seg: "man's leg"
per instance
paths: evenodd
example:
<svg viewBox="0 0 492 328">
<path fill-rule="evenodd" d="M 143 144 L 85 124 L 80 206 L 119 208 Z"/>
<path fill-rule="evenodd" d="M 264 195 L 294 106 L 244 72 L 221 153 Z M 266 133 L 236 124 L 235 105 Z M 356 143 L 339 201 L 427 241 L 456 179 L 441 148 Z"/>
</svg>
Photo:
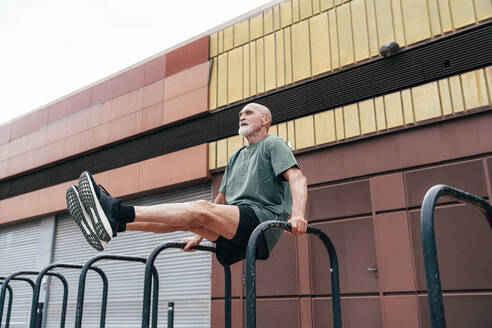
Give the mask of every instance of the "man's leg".
<svg viewBox="0 0 492 328">
<path fill-rule="evenodd" d="M 165 224 L 152 222 L 140 222 L 136 223 L 135 222 L 127 224 L 126 229 L 133 231 L 141 231 L 157 233 L 168 233 L 182 230 Z M 219 236 L 218 234 L 209 230 L 203 228 L 201 229 L 194 229 L 190 231 L 201 236 L 212 242 L 216 240 Z"/>
</svg>

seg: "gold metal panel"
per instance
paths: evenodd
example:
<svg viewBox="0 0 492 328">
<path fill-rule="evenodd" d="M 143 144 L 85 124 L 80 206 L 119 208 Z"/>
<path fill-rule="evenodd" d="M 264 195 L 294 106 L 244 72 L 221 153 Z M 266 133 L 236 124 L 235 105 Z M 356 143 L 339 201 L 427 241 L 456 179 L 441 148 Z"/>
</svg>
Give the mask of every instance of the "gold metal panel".
<svg viewBox="0 0 492 328">
<path fill-rule="evenodd" d="M 277 87 L 279 87 L 285 85 L 285 66 L 284 43 L 284 30 L 280 30 L 276 32 L 275 31 L 276 61 L 276 73 Z"/>
<path fill-rule="evenodd" d="M 263 93 L 265 90 L 265 82 L 264 59 L 264 40 L 265 39 L 261 38 L 256 41 L 256 90 L 258 94 Z"/>
<path fill-rule="evenodd" d="M 231 26 L 229 27 L 224 29 L 224 51 L 227 51 L 233 48 L 234 44 L 233 40 L 234 36 L 233 30 L 233 26 Z"/>
<path fill-rule="evenodd" d="M 350 3 L 346 3 L 336 8 L 336 11 L 338 26 L 339 54 L 340 54 L 340 65 L 343 66 L 350 64 L 354 62 L 354 57 L 353 42 L 351 20 Z"/>
<path fill-rule="evenodd" d="M 269 129 L 268 134 L 274 136 L 278 136 L 278 132 L 277 125 L 271 125 Z"/>
<path fill-rule="evenodd" d="M 319 145 L 335 141 L 336 139 L 335 126 L 334 113 L 333 109 L 328 111 L 322 112 L 314 115 L 315 133 L 315 139 L 316 145 Z"/>
<path fill-rule="evenodd" d="M 385 107 L 387 126 L 389 128 L 391 128 L 403 125 L 403 117 L 402 102 L 399 91 L 384 96 Z"/>
<path fill-rule="evenodd" d="M 282 138 L 287 142 L 288 141 L 287 134 L 287 124 L 285 123 L 281 123 L 277 125 L 278 132 L 278 136 Z"/>
<path fill-rule="evenodd" d="M 300 15 L 300 19 L 302 20 L 306 18 L 310 17 L 313 15 L 312 6 L 312 0 L 299 0 Z"/>
<path fill-rule="evenodd" d="M 430 29 L 429 17 L 427 13 L 427 7 L 426 0 L 413 0 L 411 1 L 403 1 L 402 5 L 403 7 L 403 11 L 405 14 L 404 19 L 407 44 L 412 44 L 425 39 L 430 38 L 431 34 Z"/>
<path fill-rule="evenodd" d="M 386 119 L 385 114 L 384 101 L 382 96 L 374 98 L 374 102 L 376 115 L 376 126 L 378 131 L 382 131 L 382 130 L 386 129 Z"/>
<path fill-rule="evenodd" d="M 273 32 L 273 12 L 272 8 L 265 10 L 263 15 L 264 23 L 264 35 L 266 35 Z"/>
<path fill-rule="evenodd" d="M 216 164 L 216 142 L 212 142 L 208 144 L 209 148 L 208 150 L 209 162 L 209 170 L 215 169 L 217 167 Z"/>
<path fill-rule="evenodd" d="M 298 81 L 307 78 L 311 76 L 310 63 L 310 55 L 309 32 L 309 25 L 307 19 L 292 26 L 292 51 L 293 73 L 293 80 Z"/>
<path fill-rule="evenodd" d="M 283 28 L 287 26 L 292 24 L 292 5 L 291 1 L 283 1 L 285 2 L 280 3 L 280 22 L 281 28 Z"/>
<path fill-rule="evenodd" d="M 377 130 L 376 123 L 376 118 L 374 106 L 374 99 L 369 99 L 358 103 L 360 116 L 361 133 L 364 134 L 375 132 Z"/>
<path fill-rule="evenodd" d="M 227 83 L 228 77 L 228 53 L 224 53 L 218 56 L 218 80 L 217 103 L 217 107 L 223 106 L 227 104 L 227 91 L 228 87 Z"/>
<path fill-rule="evenodd" d="M 218 32 L 218 54 L 220 54 L 224 52 L 224 35 L 223 30 L 222 30 Z"/>
<path fill-rule="evenodd" d="M 403 22 L 402 10 L 401 5 L 401 1 L 399 0 L 391 0 L 392 2 L 391 4 L 393 16 L 393 21 L 395 37 L 395 41 L 401 46 L 399 47 L 406 45 L 405 34 Z"/>
<path fill-rule="evenodd" d="M 228 56 L 228 103 L 230 103 L 243 99 L 243 84 L 242 86 L 243 78 L 243 56 L 242 47 L 239 47 L 229 51 Z"/>
<path fill-rule="evenodd" d="M 490 66 L 485 68 L 486 80 L 488 87 L 489 104 L 492 104 L 492 66 Z"/>
<path fill-rule="evenodd" d="M 375 0 L 376 18 L 378 35 L 379 47 L 392 41 L 395 39 L 393 27 L 392 16 L 391 4 L 390 0 Z"/>
<path fill-rule="evenodd" d="M 263 36 L 263 13 L 259 13 L 258 15 L 251 18 L 250 19 L 250 40 L 254 40 Z"/>
<path fill-rule="evenodd" d="M 370 55 L 373 56 L 378 55 L 379 51 L 379 43 L 378 38 L 376 18 L 376 14 L 374 0 L 366 0 L 366 7 L 367 21 L 369 40 Z"/>
<path fill-rule="evenodd" d="M 473 6 L 473 2 L 469 0 L 449 0 L 452 18 L 452 23 L 453 21 L 454 28 L 457 28 L 472 24 L 475 22 L 475 15 Z"/>
<path fill-rule="evenodd" d="M 337 28 L 337 24 L 336 13 L 335 9 L 332 9 L 328 11 L 329 26 L 330 42 L 330 46 L 331 62 L 332 69 L 336 69 L 340 66 L 339 55 L 338 39 Z"/>
<path fill-rule="evenodd" d="M 276 65 L 275 42 L 275 34 L 270 34 L 264 37 L 264 48 L 265 52 L 264 56 L 265 64 L 265 92 L 276 88 Z"/>
<path fill-rule="evenodd" d="M 234 25 L 234 47 L 236 47 L 244 44 L 248 42 L 249 42 L 249 20 L 246 20 L 239 23 L 235 24 Z"/>
<path fill-rule="evenodd" d="M 318 14 L 320 11 L 320 0 L 312 0 L 312 7 L 313 15 Z"/>
<path fill-rule="evenodd" d="M 273 8 L 273 19 L 274 31 L 278 31 L 280 28 L 280 9 L 279 5 L 278 5 Z"/>
<path fill-rule="evenodd" d="M 301 0 L 292 0 L 292 20 L 294 24 L 300 20 L 299 13 L 299 1 Z"/>
<path fill-rule="evenodd" d="M 488 0 L 474 0 L 475 7 L 475 11 L 477 15 L 477 18 L 479 21 L 492 17 L 492 1 Z"/>
<path fill-rule="evenodd" d="M 442 115 L 439 96 L 438 90 L 438 86 L 437 82 L 433 82 L 418 86 L 411 89 L 412 93 L 413 105 L 414 103 L 415 118 L 416 122 L 438 117 Z"/>
<path fill-rule="evenodd" d="M 461 85 L 461 81 L 459 75 L 455 76 L 453 76 L 449 77 L 449 83 L 450 91 L 453 107 L 453 111 L 454 113 L 458 113 L 463 112 L 465 108 L 464 103 L 462 90 Z"/>
<path fill-rule="evenodd" d="M 312 68 L 312 72 L 313 76 L 323 73 L 327 71 L 331 70 L 331 59 L 329 55 L 330 51 L 328 27 L 328 17 L 327 13 L 322 13 L 309 19 L 310 28 L 311 60 Z"/>
<path fill-rule="evenodd" d="M 406 90 L 402 90 L 401 94 L 403 107 L 404 120 L 405 124 L 410 124 L 415 123 L 413 106 L 412 97 L 410 89 L 404 89 Z"/>
<path fill-rule="evenodd" d="M 287 122 L 287 134 L 288 142 L 292 150 L 298 149 L 296 147 L 295 132 L 294 121 L 292 120 Z"/>
<path fill-rule="evenodd" d="M 488 105 L 487 87 L 484 74 L 482 69 L 477 70 L 461 74 L 461 78 L 463 89 L 464 100 L 466 109 L 468 110 Z"/>
<path fill-rule="evenodd" d="M 313 116 L 312 115 L 305 117 L 301 118 L 294 121 L 295 127 L 295 139 L 296 149 L 300 149 L 304 148 L 313 147 L 315 144 L 314 123 Z"/>
<path fill-rule="evenodd" d="M 252 96 L 257 94 L 256 83 L 257 83 L 256 70 L 256 41 L 254 41 L 250 43 L 250 53 L 249 51 L 250 57 L 250 95 Z"/>
<path fill-rule="evenodd" d="M 292 69 L 292 55 L 291 34 L 291 27 L 286 27 L 288 28 L 283 29 L 284 33 L 285 51 L 285 80 L 286 84 L 289 84 L 293 82 Z"/>
<path fill-rule="evenodd" d="M 228 158 L 227 155 L 227 139 L 217 140 L 217 168 L 224 167 L 227 165 Z"/>
<path fill-rule="evenodd" d="M 209 53 L 209 57 L 213 57 L 217 55 L 218 51 L 218 33 L 213 33 L 215 34 L 210 35 L 209 48 L 210 46 Z"/>
<path fill-rule="evenodd" d="M 357 103 L 346 106 L 343 107 L 344 122 L 345 134 L 345 138 L 349 138 L 361 135 L 360 127 L 359 114 Z"/>
<path fill-rule="evenodd" d="M 334 5 L 333 0 L 320 0 L 320 7 L 321 11 L 325 11 L 333 7 Z"/>
<path fill-rule="evenodd" d="M 448 79 L 447 78 L 438 81 L 439 90 L 441 105 L 443 115 L 451 115 L 453 112 L 451 97 L 450 92 Z"/>
<path fill-rule="evenodd" d="M 211 110 L 217 108 L 217 101 L 218 79 L 218 62 L 217 57 L 211 59 L 210 64 L 212 66 L 211 69 L 209 87 L 209 109 Z"/>
<path fill-rule="evenodd" d="M 343 0 L 334 0 L 335 5 L 339 5 L 342 4 Z"/>
<path fill-rule="evenodd" d="M 439 13 L 438 0 L 428 0 L 429 18 L 430 18 L 431 32 L 433 36 L 434 36 L 438 35 L 442 33 L 441 28 Z"/>
<path fill-rule="evenodd" d="M 244 138 L 242 136 L 238 135 L 234 136 L 227 139 L 228 157 L 229 159 L 232 154 L 237 151 L 244 146 L 243 142 Z"/>
<path fill-rule="evenodd" d="M 243 73 L 243 97 L 246 98 L 251 96 L 250 87 L 250 46 L 249 44 L 245 44 L 242 48 L 243 48 L 243 69 L 242 67 Z"/>
<path fill-rule="evenodd" d="M 443 32 L 447 32 L 452 30 L 454 28 L 452 27 L 451 12 L 448 0 L 438 0 L 439 12 L 440 17 L 441 25 Z"/>
<path fill-rule="evenodd" d="M 343 108 L 341 107 L 334 109 L 335 115 L 335 124 L 336 138 L 337 140 L 341 140 L 345 139 L 345 135 L 343 117 Z"/>
<path fill-rule="evenodd" d="M 365 59 L 369 57 L 369 47 L 366 15 L 365 4 L 365 0 L 355 0 L 350 3 L 351 9 L 352 18 L 352 22 L 354 41 L 354 49 L 355 61 L 359 61 Z"/>
</svg>

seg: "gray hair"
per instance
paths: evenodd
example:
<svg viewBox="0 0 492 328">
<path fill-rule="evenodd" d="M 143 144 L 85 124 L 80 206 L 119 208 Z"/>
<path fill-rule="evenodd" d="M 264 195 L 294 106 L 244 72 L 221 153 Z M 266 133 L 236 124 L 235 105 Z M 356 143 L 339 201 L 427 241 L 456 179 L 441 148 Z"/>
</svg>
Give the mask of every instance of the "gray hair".
<svg viewBox="0 0 492 328">
<path fill-rule="evenodd" d="M 261 104 L 255 103 L 249 103 L 244 107 L 248 106 L 252 106 L 259 110 L 262 115 L 269 118 L 270 120 L 270 125 L 272 121 L 272 116 L 270 110 L 265 106 Z"/>
</svg>

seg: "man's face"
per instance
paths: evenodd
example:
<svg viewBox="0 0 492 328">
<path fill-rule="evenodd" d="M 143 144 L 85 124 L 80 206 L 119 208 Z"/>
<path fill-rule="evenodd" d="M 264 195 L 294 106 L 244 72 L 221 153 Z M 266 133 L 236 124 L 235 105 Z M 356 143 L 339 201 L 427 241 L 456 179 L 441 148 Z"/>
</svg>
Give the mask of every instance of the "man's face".
<svg viewBox="0 0 492 328">
<path fill-rule="evenodd" d="M 238 133 L 242 136 L 247 137 L 252 135 L 256 133 L 261 129 L 263 120 L 266 118 L 258 109 L 253 106 L 246 105 L 239 113 L 239 129 Z"/>
</svg>

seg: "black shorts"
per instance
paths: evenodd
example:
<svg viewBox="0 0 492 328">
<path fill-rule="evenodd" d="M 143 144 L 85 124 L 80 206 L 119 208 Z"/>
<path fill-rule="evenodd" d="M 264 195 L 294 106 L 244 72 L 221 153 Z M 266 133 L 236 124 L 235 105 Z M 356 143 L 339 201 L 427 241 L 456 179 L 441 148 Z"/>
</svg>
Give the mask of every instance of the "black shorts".
<svg viewBox="0 0 492 328">
<path fill-rule="evenodd" d="M 213 242 L 216 244 L 216 255 L 219 262 L 223 265 L 230 265 L 242 260 L 246 257 L 246 250 L 249 239 L 253 231 L 260 223 L 254 211 L 248 205 L 238 205 L 240 215 L 238 228 L 236 233 L 232 239 L 227 239 L 221 236 Z M 268 249 L 266 241 L 263 235 L 257 240 L 257 250 L 256 259 L 268 259 Z"/>
</svg>

